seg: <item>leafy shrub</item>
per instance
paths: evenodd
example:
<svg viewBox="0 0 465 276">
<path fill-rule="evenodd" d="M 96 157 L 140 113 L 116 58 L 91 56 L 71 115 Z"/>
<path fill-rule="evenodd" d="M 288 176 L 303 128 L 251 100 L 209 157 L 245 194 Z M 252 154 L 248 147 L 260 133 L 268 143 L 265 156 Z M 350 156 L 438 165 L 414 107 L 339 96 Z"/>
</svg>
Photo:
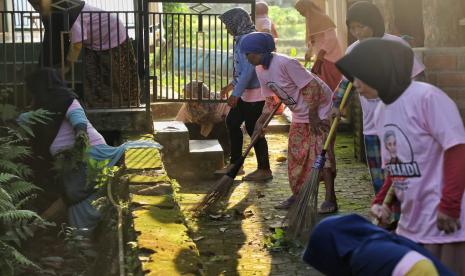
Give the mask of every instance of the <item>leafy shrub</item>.
<svg viewBox="0 0 465 276">
<path fill-rule="evenodd" d="M 17 250 L 21 243 L 34 235 L 34 230 L 40 227 L 44 227 L 48 224 L 38 215 L 32 211 L 24 209 L 24 205 L 27 201 L 35 196 L 34 193 L 40 189 L 27 180 L 31 174 L 31 170 L 28 166 L 21 162 L 22 159 L 29 157 L 31 153 L 30 148 L 24 145 L 26 140 L 33 134 L 29 124 L 46 123 L 48 112 L 41 110 L 30 112 L 28 117 L 25 123 L 16 123 L 18 113 L 14 105 L 7 103 L 8 96 L 12 90 L 2 89 L 0 92 L 0 275 L 13 275 L 15 266 L 39 268 Z"/>
</svg>

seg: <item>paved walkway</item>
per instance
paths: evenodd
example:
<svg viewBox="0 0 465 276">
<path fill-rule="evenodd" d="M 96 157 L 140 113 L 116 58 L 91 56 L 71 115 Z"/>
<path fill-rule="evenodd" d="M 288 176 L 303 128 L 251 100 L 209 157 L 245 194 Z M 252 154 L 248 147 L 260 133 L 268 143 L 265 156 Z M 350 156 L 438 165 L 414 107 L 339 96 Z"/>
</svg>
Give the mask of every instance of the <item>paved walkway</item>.
<svg viewBox="0 0 465 276">
<path fill-rule="evenodd" d="M 273 206 L 290 196 L 290 191 L 287 178 L 287 161 L 282 161 L 287 155 L 287 136 L 283 134 L 268 134 L 267 138 L 269 143 L 270 159 L 274 177 L 272 181 L 262 184 L 251 182 L 244 182 L 236 180 L 234 190 L 226 207 L 221 214 L 196 219 L 190 218 L 190 208 L 201 199 L 213 182 L 182 182 L 178 193 L 180 205 L 187 219 L 190 231 L 190 236 L 195 242 L 203 264 L 203 270 L 206 275 L 321 275 L 312 268 L 304 264 L 300 259 L 301 248 L 291 247 L 291 249 L 272 252 L 265 247 L 267 238 L 272 232 L 274 227 L 280 224 L 287 212 L 275 210 Z M 336 181 L 336 190 L 340 209 L 340 213 L 356 212 L 364 215 L 368 213 L 369 204 L 373 191 L 369 183 L 369 177 L 365 165 L 355 161 L 353 157 L 353 138 L 347 134 L 339 134 L 336 149 L 338 169 L 338 175 Z M 245 162 L 245 172 L 252 172 L 256 166 L 256 160 L 254 156 L 250 156 Z M 323 193 L 324 187 L 320 187 L 320 203 Z"/>
</svg>

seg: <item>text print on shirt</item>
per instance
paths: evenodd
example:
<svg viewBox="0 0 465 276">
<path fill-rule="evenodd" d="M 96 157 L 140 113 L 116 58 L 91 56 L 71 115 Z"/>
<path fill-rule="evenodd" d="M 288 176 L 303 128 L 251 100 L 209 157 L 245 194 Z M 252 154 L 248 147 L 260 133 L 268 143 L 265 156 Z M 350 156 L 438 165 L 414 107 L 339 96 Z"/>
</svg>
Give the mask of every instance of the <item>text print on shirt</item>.
<svg viewBox="0 0 465 276">
<path fill-rule="evenodd" d="M 384 126 L 385 130 L 382 139 L 383 139 L 386 155 L 385 162 L 386 168 L 392 177 L 399 178 L 404 178 L 421 177 L 420 169 L 415 159 L 413 150 L 410 142 L 408 138 L 402 130 L 397 125 L 393 124 L 387 124 Z M 402 145 L 399 148 L 402 149 L 406 149 L 406 145 L 408 146 L 410 153 L 402 152 L 399 154 L 403 156 L 410 155 L 410 161 L 403 161 L 398 157 L 398 145 Z"/>
<path fill-rule="evenodd" d="M 266 84 L 268 88 L 270 88 L 275 94 L 275 95 L 279 97 L 282 102 L 283 103 L 291 110 L 293 110 L 296 106 L 297 102 L 285 91 L 277 84 L 274 82 L 267 82 Z"/>
</svg>

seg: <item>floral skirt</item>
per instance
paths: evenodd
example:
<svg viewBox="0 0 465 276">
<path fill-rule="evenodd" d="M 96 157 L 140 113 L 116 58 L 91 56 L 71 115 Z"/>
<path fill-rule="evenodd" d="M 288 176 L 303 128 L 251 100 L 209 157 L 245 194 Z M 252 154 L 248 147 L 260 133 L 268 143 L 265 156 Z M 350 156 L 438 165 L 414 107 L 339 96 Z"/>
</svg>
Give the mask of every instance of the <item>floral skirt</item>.
<svg viewBox="0 0 465 276">
<path fill-rule="evenodd" d="M 117 47 L 107 50 L 101 51 L 97 51 L 85 48 L 85 56 L 84 60 L 85 66 L 84 93 L 84 101 L 87 108 L 100 108 L 133 107 L 139 105 L 140 92 L 135 53 L 130 40 L 128 39 Z"/>
<path fill-rule="evenodd" d="M 316 135 L 311 132 L 309 123 L 292 123 L 290 127 L 288 139 L 288 176 L 291 189 L 294 195 L 297 195 L 303 184 L 309 177 L 315 160 L 322 150 L 329 131 L 329 122 L 327 122 L 327 126 L 320 135 Z M 333 175 L 335 175 L 336 169 L 334 151 L 334 140 L 330 146 L 326 155 L 327 160 L 326 160 L 324 168 L 330 168 Z"/>
</svg>

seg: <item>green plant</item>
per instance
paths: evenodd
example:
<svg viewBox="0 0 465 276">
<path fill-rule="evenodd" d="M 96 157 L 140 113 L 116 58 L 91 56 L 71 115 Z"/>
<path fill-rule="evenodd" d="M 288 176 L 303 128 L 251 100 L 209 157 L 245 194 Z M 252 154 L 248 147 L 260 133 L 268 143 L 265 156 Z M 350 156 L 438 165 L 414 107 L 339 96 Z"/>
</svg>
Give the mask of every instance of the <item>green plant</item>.
<svg viewBox="0 0 465 276">
<path fill-rule="evenodd" d="M 21 161 L 30 156 L 31 152 L 29 147 L 24 145 L 30 136 L 33 136 L 31 125 L 39 123 L 45 123 L 49 114 L 46 110 L 29 111 L 26 116 L 22 116 L 22 121 L 17 123 L 18 112 L 14 105 L 7 103 L 8 97 L 12 92 L 10 89 L 2 89 L 0 92 L 0 275 L 13 275 L 14 270 L 17 266 L 22 267 L 30 267 L 38 269 L 40 268 L 28 259 L 18 251 L 21 242 L 26 240 L 34 235 L 34 230 L 39 227 L 43 228 L 50 225 L 34 212 L 23 208 L 26 202 L 35 196 L 34 193 L 40 189 L 27 180 L 31 174 L 31 169 Z"/>
<path fill-rule="evenodd" d="M 280 228 L 276 228 L 273 233 L 265 237 L 265 248 L 266 248 L 271 251 L 280 251 L 287 250 L 290 246 L 291 245 L 290 241 L 286 238 L 284 230 Z"/>
</svg>

